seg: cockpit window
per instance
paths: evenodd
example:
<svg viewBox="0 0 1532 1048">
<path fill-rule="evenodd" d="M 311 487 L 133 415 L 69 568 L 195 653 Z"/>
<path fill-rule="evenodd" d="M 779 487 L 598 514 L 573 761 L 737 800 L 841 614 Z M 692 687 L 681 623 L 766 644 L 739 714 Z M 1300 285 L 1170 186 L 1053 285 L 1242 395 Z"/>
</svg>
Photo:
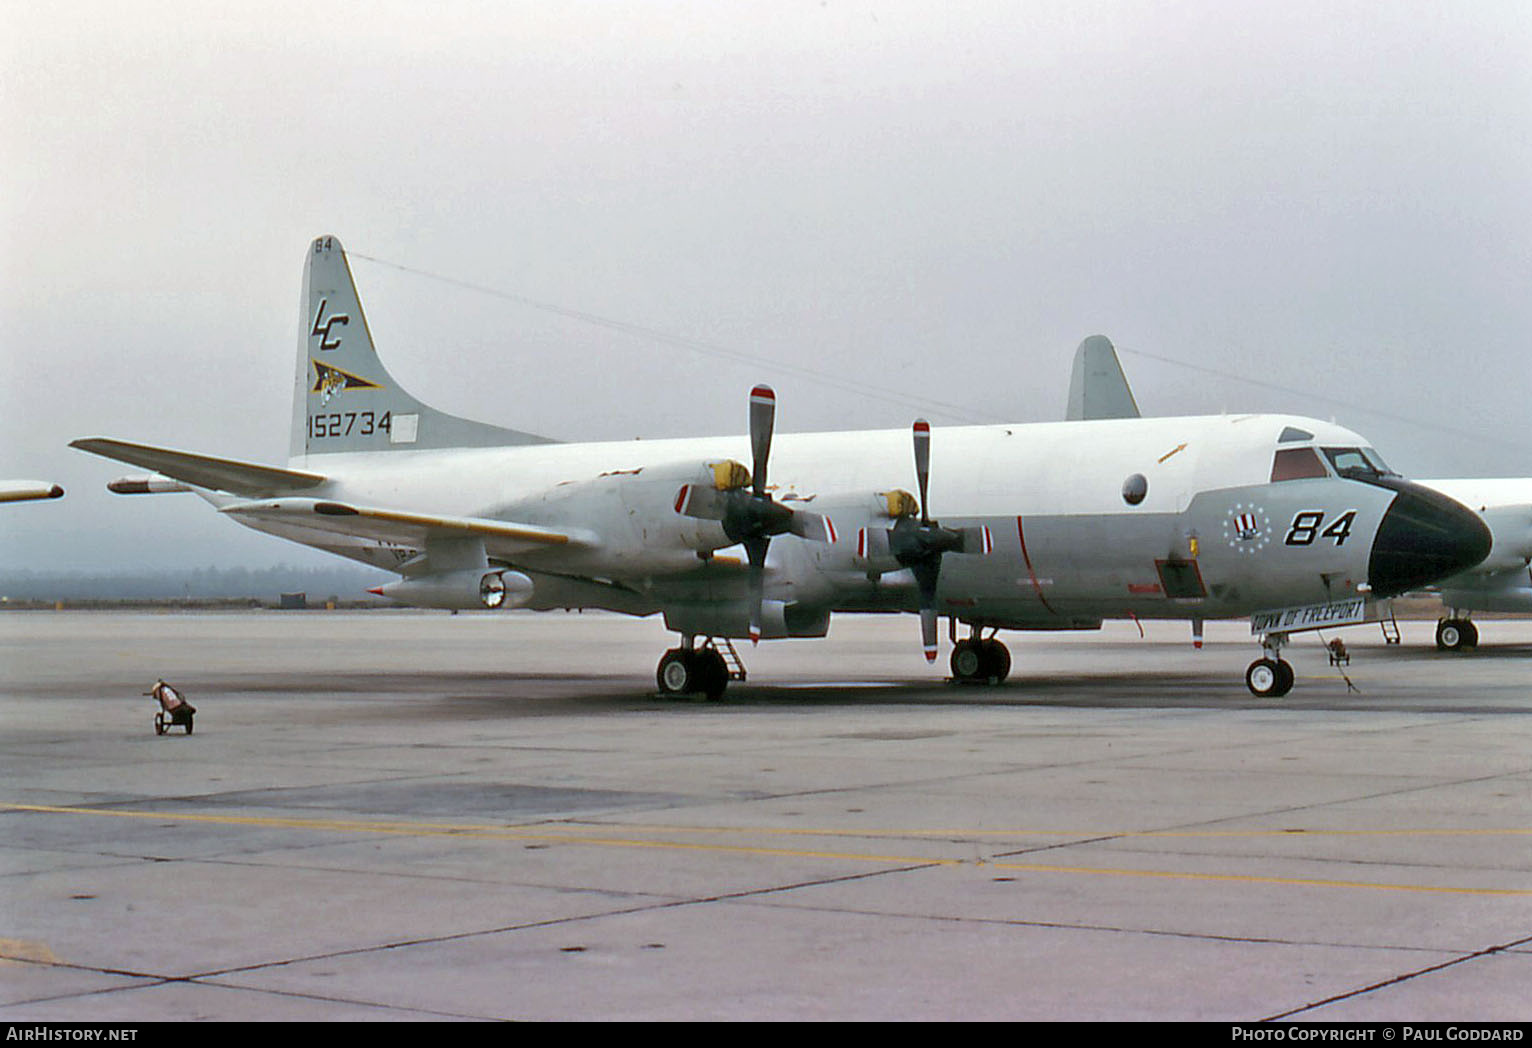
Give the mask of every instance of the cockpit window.
<svg viewBox="0 0 1532 1048">
<path fill-rule="evenodd" d="M 1360 473 L 1368 475 L 1388 475 L 1392 473 L 1373 448 L 1324 448 L 1324 453 L 1337 473 L 1344 476 L 1351 473 Z"/>
<path fill-rule="evenodd" d="M 1311 447 L 1279 449 L 1275 454 L 1270 478 L 1272 482 L 1278 482 L 1328 476 L 1327 472 L 1317 453 Z"/>
<path fill-rule="evenodd" d="M 1278 443 L 1284 443 L 1313 440 L 1315 435 L 1303 429 L 1291 426 L 1286 426 L 1278 437 Z"/>
</svg>

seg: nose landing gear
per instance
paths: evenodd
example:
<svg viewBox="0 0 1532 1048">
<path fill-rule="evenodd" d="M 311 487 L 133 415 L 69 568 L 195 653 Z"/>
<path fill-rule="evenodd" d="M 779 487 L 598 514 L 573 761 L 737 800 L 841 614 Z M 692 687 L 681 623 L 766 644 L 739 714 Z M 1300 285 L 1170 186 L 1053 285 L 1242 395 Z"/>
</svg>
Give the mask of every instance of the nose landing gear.
<svg viewBox="0 0 1532 1048">
<path fill-rule="evenodd" d="M 1245 676 L 1247 686 L 1253 695 L 1263 698 L 1279 698 L 1289 693 L 1295 683 L 1295 673 L 1291 665 L 1280 657 L 1280 650 L 1287 640 L 1286 634 L 1275 633 L 1262 636 L 1263 657 L 1251 663 Z"/>
</svg>

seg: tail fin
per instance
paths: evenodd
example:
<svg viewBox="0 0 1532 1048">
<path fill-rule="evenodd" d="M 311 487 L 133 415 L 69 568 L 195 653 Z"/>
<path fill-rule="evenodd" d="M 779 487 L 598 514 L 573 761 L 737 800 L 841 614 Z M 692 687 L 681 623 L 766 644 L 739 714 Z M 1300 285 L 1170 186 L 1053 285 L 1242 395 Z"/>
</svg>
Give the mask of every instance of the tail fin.
<svg viewBox="0 0 1532 1048">
<path fill-rule="evenodd" d="M 1140 414 L 1111 342 L 1105 336 L 1095 335 L 1085 339 L 1077 349 L 1068 397 L 1066 420 L 1080 420 L 1138 418 Z"/>
<path fill-rule="evenodd" d="M 299 321 L 299 338 L 290 451 L 293 460 L 335 452 L 378 452 L 548 443 L 547 439 L 446 414 L 419 402 L 391 378 L 376 352 L 342 245 L 331 235 L 315 239 L 306 258 Z"/>
</svg>

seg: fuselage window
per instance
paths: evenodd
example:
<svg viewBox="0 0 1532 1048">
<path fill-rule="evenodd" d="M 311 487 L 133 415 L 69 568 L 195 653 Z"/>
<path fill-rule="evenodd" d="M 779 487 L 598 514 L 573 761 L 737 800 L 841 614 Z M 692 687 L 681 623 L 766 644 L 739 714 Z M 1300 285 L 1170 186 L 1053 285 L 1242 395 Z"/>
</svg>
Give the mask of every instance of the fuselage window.
<svg viewBox="0 0 1532 1048">
<path fill-rule="evenodd" d="M 1278 450 L 1275 454 L 1271 475 L 1271 482 L 1278 482 L 1309 478 L 1324 477 L 1328 475 L 1323 464 L 1313 448 L 1306 447 Z"/>
</svg>

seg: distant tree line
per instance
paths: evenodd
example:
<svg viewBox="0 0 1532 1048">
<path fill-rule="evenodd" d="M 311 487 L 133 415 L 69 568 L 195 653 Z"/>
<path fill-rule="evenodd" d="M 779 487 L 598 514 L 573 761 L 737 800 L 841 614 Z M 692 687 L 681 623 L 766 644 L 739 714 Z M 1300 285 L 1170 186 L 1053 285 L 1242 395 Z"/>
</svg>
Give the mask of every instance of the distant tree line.
<svg viewBox="0 0 1532 1048">
<path fill-rule="evenodd" d="M 366 590 L 394 577 L 365 567 L 301 568 L 280 565 L 254 569 L 241 566 L 111 572 L 0 571 L 0 598 L 13 601 L 215 599 L 251 599 L 275 603 L 281 593 L 307 593 L 311 604 L 334 596 L 345 602 L 369 599 Z"/>
</svg>

